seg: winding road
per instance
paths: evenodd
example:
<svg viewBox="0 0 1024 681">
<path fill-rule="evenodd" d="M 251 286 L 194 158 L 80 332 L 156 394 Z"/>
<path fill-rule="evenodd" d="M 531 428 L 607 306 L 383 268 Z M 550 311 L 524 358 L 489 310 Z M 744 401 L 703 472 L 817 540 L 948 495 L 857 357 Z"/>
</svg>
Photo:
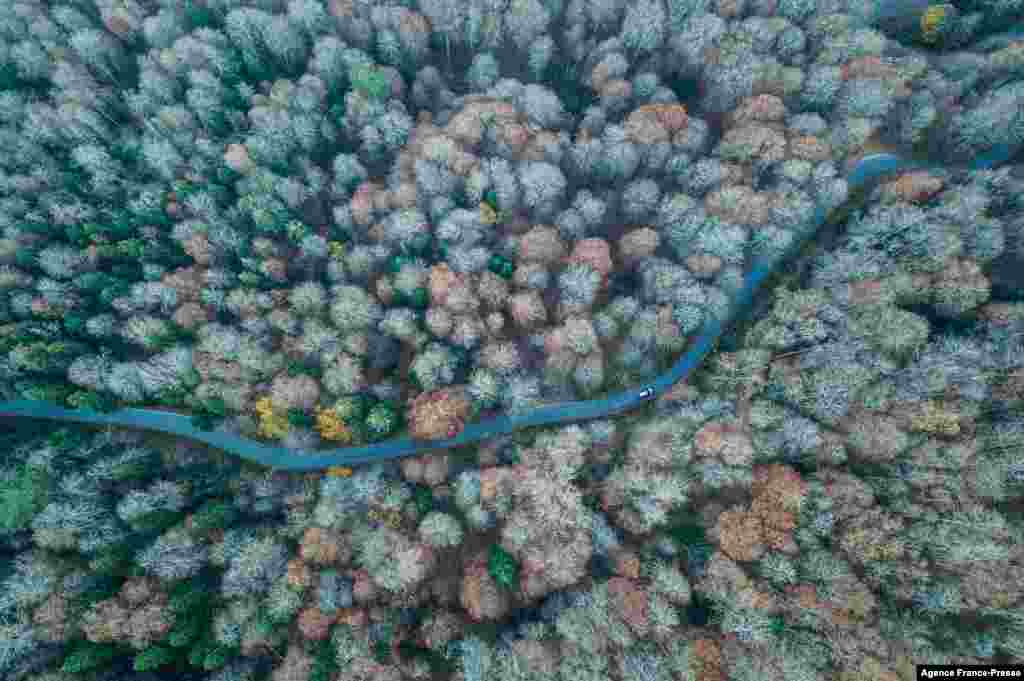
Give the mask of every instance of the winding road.
<svg viewBox="0 0 1024 681">
<path fill-rule="evenodd" d="M 752 303 L 763 282 L 810 238 L 816 234 L 827 217 L 825 207 L 819 206 L 814 222 L 797 241 L 788 255 L 755 267 L 738 293 L 728 319 L 708 321 L 691 347 L 670 369 L 650 382 L 629 390 L 600 399 L 546 405 L 518 414 L 505 415 L 468 425 L 458 436 L 450 439 L 431 441 L 400 439 L 364 446 L 304 452 L 265 444 L 224 432 L 200 430 L 192 426 L 189 416 L 147 408 L 125 408 L 109 413 L 67 409 L 50 403 L 26 400 L 0 402 L 0 415 L 26 417 L 147 429 L 197 440 L 244 458 L 274 468 L 301 471 L 316 470 L 334 466 L 348 466 L 399 458 L 468 444 L 528 427 L 568 423 L 602 418 L 629 410 L 654 399 L 685 378 L 703 359 L 735 319 L 738 313 Z M 860 158 L 847 175 L 850 193 L 889 174 L 917 168 L 928 168 L 929 164 L 909 160 L 890 153 L 879 153 Z M 1001 147 L 968 165 L 968 171 L 990 168 L 1012 158 L 1020 149 Z"/>
</svg>

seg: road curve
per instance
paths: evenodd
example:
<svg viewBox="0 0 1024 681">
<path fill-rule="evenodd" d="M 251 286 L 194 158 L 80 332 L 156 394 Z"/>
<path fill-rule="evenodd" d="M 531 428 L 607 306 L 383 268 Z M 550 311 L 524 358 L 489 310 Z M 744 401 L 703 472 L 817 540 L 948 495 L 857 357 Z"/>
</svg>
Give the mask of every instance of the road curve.
<svg viewBox="0 0 1024 681">
<path fill-rule="evenodd" d="M 826 217 L 826 210 L 820 205 L 813 222 L 786 256 L 756 265 L 739 291 L 727 320 L 709 319 L 688 351 L 666 372 L 636 388 L 599 399 L 546 405 L 521 413 L 504 415 L 469 425 L 455 438 L 433 441 L 395 440 L 364 446 L 305 452 L 261 443 L 224 432 L 199 430 L 192 425 L 188 416 L 146 408 L 126 408 L 107 413 L 68 409 L 44 402 L 25 400 L 0 402 L 0 415 L 17 416 L 147 429 L 180 436 L 203 442 L 249 460 L 278 469 L 305 471 L 389 460 L 464 445 L 527 427 L 592 420 L 627 411 L 655 398 L 686 377 L 703 359 L 739 312 L 750 304 L 770 274 L 819 230 Z M 930 166 L 889 153 L 877 153 L 860 158 L 851 168 L 847 178 L 851 192 L 894 172 Z M 967 170 L 987 169 L 1006 161 L 1018 152 L 1019 148 L 999 147 L 992 152 L 968 165 Z"/>
</svg>

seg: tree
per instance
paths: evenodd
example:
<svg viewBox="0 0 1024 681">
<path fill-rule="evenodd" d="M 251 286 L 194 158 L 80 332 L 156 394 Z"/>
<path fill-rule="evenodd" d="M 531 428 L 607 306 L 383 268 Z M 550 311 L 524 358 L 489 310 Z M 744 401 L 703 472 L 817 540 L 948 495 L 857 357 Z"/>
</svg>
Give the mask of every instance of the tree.
<svg viewBox="0 0 1024 681">
<path fill-rule="evenodd" d="M 341 286 L 332 291 L 333 301 L 330 308 L 331 319 L 339 330 L 345 332 L 356 332 L 364 330 L 381 319 L 383 312 L 379 305 L 362 289 L 355 286 Z"/>
<path fill-rule="evenodd" d="M 529 161 L 521 165 L 519 169 L 519 179 L 523 194 L 524 205 L 531 210 L 538 221 L 552 218 L 560 207 L 567 185 L 567 181 L 561 170 L 556 166 L 550 163 L 539 161 Z"/>
<path fill-rule="evenodd" d="M 309 681 L 329 681 L 340 668 L 337 658 L 337 653 L 332 641 L 333 636 L 329 636 L 323 640 L 315 643 L 312 667 L 308 676 Z"/>
<path fill-rule="evenodd" d="M 541 128 L 554 129 L 561 128 L 566 118 L 563 104 L 556 93 L 548 87 L 534 84 L 528 84 L 523 89 L 520 96 L 516 98 L 517 107 L 529 118 L 531 123 Z"/>
<path fill-rule="evenodd" d="M 383 100 L 387 98 L 391 90 L 390 84 L 379 68 L 371 64 L 360 63 L 351 65 L 348 72 L 349 80 L 354 90 L 373 100 Z"/>
<path fill-rule="evenodd" d="M 207 501 L 192 514 L 192 525 L 191 529 L 193 533 L 205 534 L 213 531 L 226 529 L 235 523 L 240 514 L 235 506 L 222 499 L 212 499 Z"/>
<path fill-rule="evenodd" d="M 567 266 L 558 277 L 558 285 L 561 295 L 561 303 L 571 309 L 588 308 L 595 301 L 601 282 L 601 274 L 589 265 L 584 263 L 578 263 Z"/>
<path fill-rule="evenodd" d="M 444 386 L 451 385 L 456 379 L 457 359 L 454 353 L 448 348 L 438 343 L 432 343 L 415 357 L 409 369 L 409 377 L 423 392 L 429 392 Z"/>
<path fill-rule="evenodd" d="M 419 535 L 424 541 L 433 546 L 445 547 L 458 546 L 463 540 L 463 529 L 456 518 L 443 512 L 430 512 L 421 521 L 418 529 Z"/>
<path fill-rule="evenodd" d="M 132 446 L 123 449 L 116 453 L 96 461 L 88 470 L 88 476 L 102 482 L 113 483 L 146 480 L 159 471 L 161 463 L 159 455 L 155 450 L 144 447 Z"/>
<path fill-rule="evenodd" d="M 19 678 L 26 667 L 33 664 L 33 660 L 38 658 L 40 650 L 40 641 L 35 637 L 33 628 L 27 624 L 0 625 L 0 673 L 10 673 L 15 678 Z"/>
<path fill-rule="evenodd" d="M 168 480 L 158 480 L 146 490 L 133 490 L 123 497 L 117 505 L 117 512 L 120 518 L 138 531 L 148 531 L 165 529 L 180 519 L 182 509 L 187 501 L 176 484 Z"/>
<path fill-rule="evenodd" d="M 181 528 L 172 528 L 159 537 L 155 542 L 138 554 L 137 561 L 146 571 L 164 579 L 182 579 L 194 576 L 199 573 L 209 560 L 206 547 L 192 538 Z"/>
<path fill-rule="evenodd" d="M 367 415 L 365 422 L 366 433 L 372 441 L 384 440 L 397 431 L 401 423 L 401 418 L 398 410 L 391 403 L 381 402 L 372 407 Z"/>
<path fill-rule="evenodd" d="M 155 671 L 162 667 L 176 661 L 177 657 L 176 651 L 171 647 L 160 645 L 155 645 L 145 649 L 133 657 L 133 670 L 141 672 Z"/>
<path fill-rule="evenodd" d="M 82 641 L 72 648 L 69 654 L 65 657 L 61 667 L 61 671 L 78 674 L 100 669 L 115 659 L 119 651 L 119 647 L 113 644 L 101 644 Z"/>
<path fill-rule="evenodd" d="M 507 552 L 498 544 L 492 544 L 489 551 L 487 565 L 488 572 L 497 584 L 507 589 L 513 589 L 518 583 L 518 575 L 519 567 L 513 556 Z"/>
<path fill-rule="evenodd" d="M 623 21 L 622 36 L 622 41 L 626 48 L 637 51 L 646 52 L 655 50 L 663 44 L 666 36 L 667 17 L 664 5 L 662 0 L 642 0 L 638 2 L 629 4 Z"/>
<path fill-rule="evenodd" d="M 82 544 L 87 537 L 106 539 L 115 538 L 118 533 L 110 510 L 91 501 L 75 499 L 64 502 L 52 501 L 32 519 L 32 529 L 36 531 L 36 542 L 47 542 L 52 541 L 62 546 L 68 546 L 84 551 Z M 102 536 L 109 529 L 116 530 L 107 537 Z"/>
<path fill-rule="evenodd" d="M 43 478 L 26 465 L 22 464 L 9 471 L 4 471 L 0 478 L 0 528 L 11 531 L 26 528 L 36 513 L 46 504 L 46 488 Z"/>
<path fill-rule="evenodd" d="M 229 597 L 251 593 L 262 593 L 267 591 L 274 581 L 285 574 L 288 560 L 287 550 L 284 545 L 277 543 L 273 537 L 268 537 L 243 547 L 241 552 L 232 562 L 224 576 L 222 589 L 225 596 Z"/>
<path fill-rule="evenodd" d="M 186 610 L 179 606 L 171 609 L 175 612 L 175 621 L 166 638 L 166 643 L 178 658 L 183 654 L 181 649 L 191 649 L 197 641 L 202 639 L 208 624 L 210 616 L 210 608 L 205 601 L 210 595 L 198 589 L 191 601 L 191 607 Z M 177 603 L 181 603 L 180 598 Z"/>
</svg>

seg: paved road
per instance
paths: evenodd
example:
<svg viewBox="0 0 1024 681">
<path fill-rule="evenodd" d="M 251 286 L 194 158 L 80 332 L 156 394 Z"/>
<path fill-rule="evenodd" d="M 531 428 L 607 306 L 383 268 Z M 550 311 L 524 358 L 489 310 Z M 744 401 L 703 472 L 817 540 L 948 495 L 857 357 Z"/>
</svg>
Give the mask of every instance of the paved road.
<svg viewBox="0 0 1024 681">
<path fill-rule="evenodd" d="M 140 408 L 126 408 L 107 414 L 67 409 L 48 403 L 24 400 L 0 402 L 0 414 L 97 424 L 124 426 L 160 431 L 204 442 L 246 459 L 276 468 L 302 471 L 388 460 L 466 444 L 512 432 L 523 427 L 558 424 L 597 419 L 627 411 L 655 398 L 686 377 L 704 358 L 735 316 L 736 311 L 744 310 L 753 300 L 765 279 L 788 257 L 754 267 L 737 296 L 729 319 L 708 322 L 689 350 L 667 371 L 649 383 L 605 398 L 543 406 L 520 414 L 506 415 L 469 425 L 456 438 L 434 441 L 395 440 L 365 446 L 303 452 L 261 443 L 226 433 L 199 430 L 192 426 L 189 417 L 169 412 Z M 863 157 L 852 168 L 847 178 L 851 191 L 895 171 L 928 166 L 886 153 Z M 969 165 L 971 169 L 990 168 L 1009 159 L 1018 149 L 1001 148 Z M 800 245 L 813 236 L 825 220 L 825 210 L 820 206 L 812 227 L 806 230 Z"/>
</svg>

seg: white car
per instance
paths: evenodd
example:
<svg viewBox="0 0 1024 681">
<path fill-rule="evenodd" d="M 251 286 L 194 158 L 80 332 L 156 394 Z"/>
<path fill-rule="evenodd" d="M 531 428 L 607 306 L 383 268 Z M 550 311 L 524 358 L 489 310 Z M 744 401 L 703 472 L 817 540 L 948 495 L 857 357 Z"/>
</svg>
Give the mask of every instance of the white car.
<svg viewBox="0 0 1024 681">
<path fill-rule="evenodd" d="M 641 399 L 647 400 L 651 399 L 655 396 L 655 392 L 653 387 L 649 386 L 642 389 L 639 395 Z"/>
</svg>

